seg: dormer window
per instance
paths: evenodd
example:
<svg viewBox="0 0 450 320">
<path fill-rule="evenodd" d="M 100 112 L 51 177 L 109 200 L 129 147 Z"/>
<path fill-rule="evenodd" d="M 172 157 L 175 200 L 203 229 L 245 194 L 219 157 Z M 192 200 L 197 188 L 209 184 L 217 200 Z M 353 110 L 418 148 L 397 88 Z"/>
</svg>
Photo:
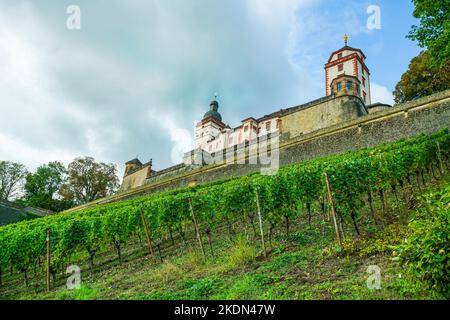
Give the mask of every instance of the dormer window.
<svg viewBox="0 0 450 320">
<path fill-rule="evenodd" d="M 266 131 L 270 131 L 271 126 L 271 122 L 269 121 L 267 122 L 266 123 Z"/>
<path fill-rule="evenodd" d="M 344 65 L 343 64 L 339 64 L 338 67 L 338 72 L 339 72 L 343 71 Z"/>
<path fill-rule="evenodd" d="M 340 53 L 338 55 L 338 59 L 341 59 L 343 55 L 344 54 Z"/>
</svg>

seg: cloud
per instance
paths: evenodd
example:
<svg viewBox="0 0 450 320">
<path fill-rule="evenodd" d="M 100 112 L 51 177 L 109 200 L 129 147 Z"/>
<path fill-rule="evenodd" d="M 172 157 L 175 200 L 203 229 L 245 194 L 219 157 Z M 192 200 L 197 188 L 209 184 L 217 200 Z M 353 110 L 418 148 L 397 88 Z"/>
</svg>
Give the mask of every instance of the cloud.
<svg viewBox="0 0 450 320">
<path fill-rule="evenodd" d="M 154 158 L 155 167 L 162 168 L 178 161 L 188 142 L 188 134 L 193 135 L 192 123 L 198 120 L 207 109 L 214 92 L 219 92 L 222 116 L 233 126 L 246 116 L 260 116 L 277 108 L 293 105 L 306 98 L 312 90 L 298 90 L 301 83 L 307 83 L 308 73 L 306 69 L 293 69 L 288 59 L 289 35 L 295 27 L 295 12 L 312 1 L 290 0 L 275 4 L 273 0 L 215 2 L 202 0 L 197 2 L 175 1 L 153 2 L 133 1 L 127 4 L 117 1 L 108 2 L 107 15 L 103 2 L 78 1 L 82 15 L 82 30 L 70 31 L 65 28 L 67 1 L 62 1 L 57 5 L 23 1 L 6 1 L 0 3 L 0 94 L 1 104 L 0 133 L 3 137 L 0 157 L 23 162 L 31 167 L 50 160 L 69 161 L 77 155 L 90 155 L 102 161 L 111 161 L 123 168 L 122 163 L 138 154 L 143 158 Z M 17 148 L 21 156 L 11 156 Z M 152 112 L 156 116 L 150 117 L 144 116 Z"/>
<path fill-rule="evenodd" d="M 379 102 L 387 104 L 392 105 L 394 104 L 394 100 L 392 92 L 391 92 L 385 87 L 376 83 L 372 82 L 371 83 L 371 97 L 372 103 L 376 103 Z"/>
</svg>

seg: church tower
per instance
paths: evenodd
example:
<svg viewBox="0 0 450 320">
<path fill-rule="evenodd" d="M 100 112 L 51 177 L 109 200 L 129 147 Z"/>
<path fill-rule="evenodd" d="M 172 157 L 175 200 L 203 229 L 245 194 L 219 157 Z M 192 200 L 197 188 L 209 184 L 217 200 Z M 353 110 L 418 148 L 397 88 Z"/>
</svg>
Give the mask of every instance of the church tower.
<svg viewBox="0 0 450 320">
<path fill-rule="evenodd" d="M 325 67 L 326 83 L 326 96 L 333 95 L 337 96 L 346 95 L 352 95 L 360 97 L 366 106 L 371 104 L 370 79 L 370 73 L 365 63 L 366 56 L 364 54 L 361 50 L 348 46 L 348 37 L 347 34 L 344 38 L 345 44 L 342 48 L 332 53 Z"/>
<path fill-rule="evenodd" d="M 195 149 L 200 148 L 205 149 L 209 142 L 217 138 L 225 127 L 225 125 L 222 121 L 222 117 L 218 111 L 219 105 L 218 100 L 213 100 L 210 104 L 210 110 L 206 112 L 202 120 L 196 125 L 195 136 L 195 141 L 194 145 Z"/>
</svg>

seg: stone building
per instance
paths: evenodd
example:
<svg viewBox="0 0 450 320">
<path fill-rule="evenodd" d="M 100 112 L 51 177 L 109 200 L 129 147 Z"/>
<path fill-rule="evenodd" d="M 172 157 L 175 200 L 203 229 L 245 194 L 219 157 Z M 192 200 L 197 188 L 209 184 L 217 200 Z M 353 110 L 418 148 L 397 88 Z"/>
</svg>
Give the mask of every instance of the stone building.
<svg viewBox="0 0 450 320">
<path fill-rule="evenodd" d="M 198 163 L 194 163 L 195 154 L 207 155 L 234 152 L 257 141 L 263 140 L 275 135 L 290 139 L 304 135 L 335 125 L 390 108 L 392 106 L 380 103 L 371 104 L 370 79 L 370 72 L 365 62 L 366 58 L 362 50 L 348 46 L 347 42 L 349 38 L 345 37 L 345 45 L 340 49 L 332 53 L 325 65 L 325 96 L 310 102 L 278 111 L 258 118 L 251 117 L 244 119 L 238 127 L 232 128 L 224 123 L 219 110 L 219 104 L 215 98 L 210 104 L 210 108 L 196 125 L 194 136 L 194 150 L 186 153 L 183 159 L 183 163 L 158 172 L 153 170 L 151 162 L 142 164 L 137 158 L 127 162 L 121 191 L 127 191 L 153 182 L 198 168 Z"/>
</svg>

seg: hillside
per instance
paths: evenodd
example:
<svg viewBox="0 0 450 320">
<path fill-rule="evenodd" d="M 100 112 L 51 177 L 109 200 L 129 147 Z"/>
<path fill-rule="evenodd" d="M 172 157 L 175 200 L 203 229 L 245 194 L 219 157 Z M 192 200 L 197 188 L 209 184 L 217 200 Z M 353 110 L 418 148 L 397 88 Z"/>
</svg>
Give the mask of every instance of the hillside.
<svg viewBox="0 0 450 320">
<path fill-rule="evenodd" d="M 37 282 L 27 289 L 17 281 L 15 288 L 1 292 L 4 298 L 39 299 L 186 299 L 345 299 L 435 299 L 441 297 L 434 294 L 422 283 L 415 280 L 393 256 L 395 250 L 393 246 L 399 245 L 412 232 L 404 222 L 416 214 L 423 205 L 424 195 L 429 199 L 433 195 L 446 193 L 450 194 L 450 177 L 418 196 L 410 197 L 411 202 L 419 201 L 411 211 L 401 207 L 396 209 L 396 214 L 402 219 L 373 233 L 367 225 L 367 240 L 349 237 L 342 251 L 333 245 L 334 231 L 320 219 L 314 218 L 309 226 L 306 217 L 298 220 L 295 228 L 288 237 L 281 231 L 275 238 L 266 259 L 258 248 L 253 245 L 255 238 L 253 232 L 239 230 L 240 235 L 230 242 L 227 236 L 217 238 L 212 244 L 215 253 L 205 261 L 191 243 L 185 253 L 180 253 L 172 257 L 164 257 L 164 262 L 146 257 L 144 249 L 124 253 L 124 259 L 121 265 L 110 255 L 102 257 L 92 279 L 89 273 L 82 274 L 82 286 L 80 290 L 66 290 L 61 279 L 58 283 L 58 288 L 48 294 L 43 292 Z M 372 264 L 381 268 L 381 290 L 372 290 L 367 287 L 368 269 Z M 377 202 L 377 210 L 381 210 L 382 204 Z"/>
<path fill-rule="evenodd" d="M 450 190 L 449 185 L 450 135 L 447 129 L 431 135 L 423 135 L 370 149 L 363 149 L 282 168 L 276 175 L 268 176 L 257 174 L 149 196 L 71 213 L 62 214 L 0 228 L 0 270 L 3 276 L 0 294 L 2 298 L 49 299 L 82 298 L 125 299 L 418 299 L 449 297 L 448 263 L 450 255 L 448 238 L 450 222 Z M 80 290 L 65 291 L 66 267 L 74 264 L 81 268 L 82 286 Z M 51 292 L 45 293 L 45 270 L 46 237 L 50 229 L 51 273 Z M 379 290 L 368 289 L 367 283 L 374 268 L 381 271 L 381 284 Z"/>
</svg>

